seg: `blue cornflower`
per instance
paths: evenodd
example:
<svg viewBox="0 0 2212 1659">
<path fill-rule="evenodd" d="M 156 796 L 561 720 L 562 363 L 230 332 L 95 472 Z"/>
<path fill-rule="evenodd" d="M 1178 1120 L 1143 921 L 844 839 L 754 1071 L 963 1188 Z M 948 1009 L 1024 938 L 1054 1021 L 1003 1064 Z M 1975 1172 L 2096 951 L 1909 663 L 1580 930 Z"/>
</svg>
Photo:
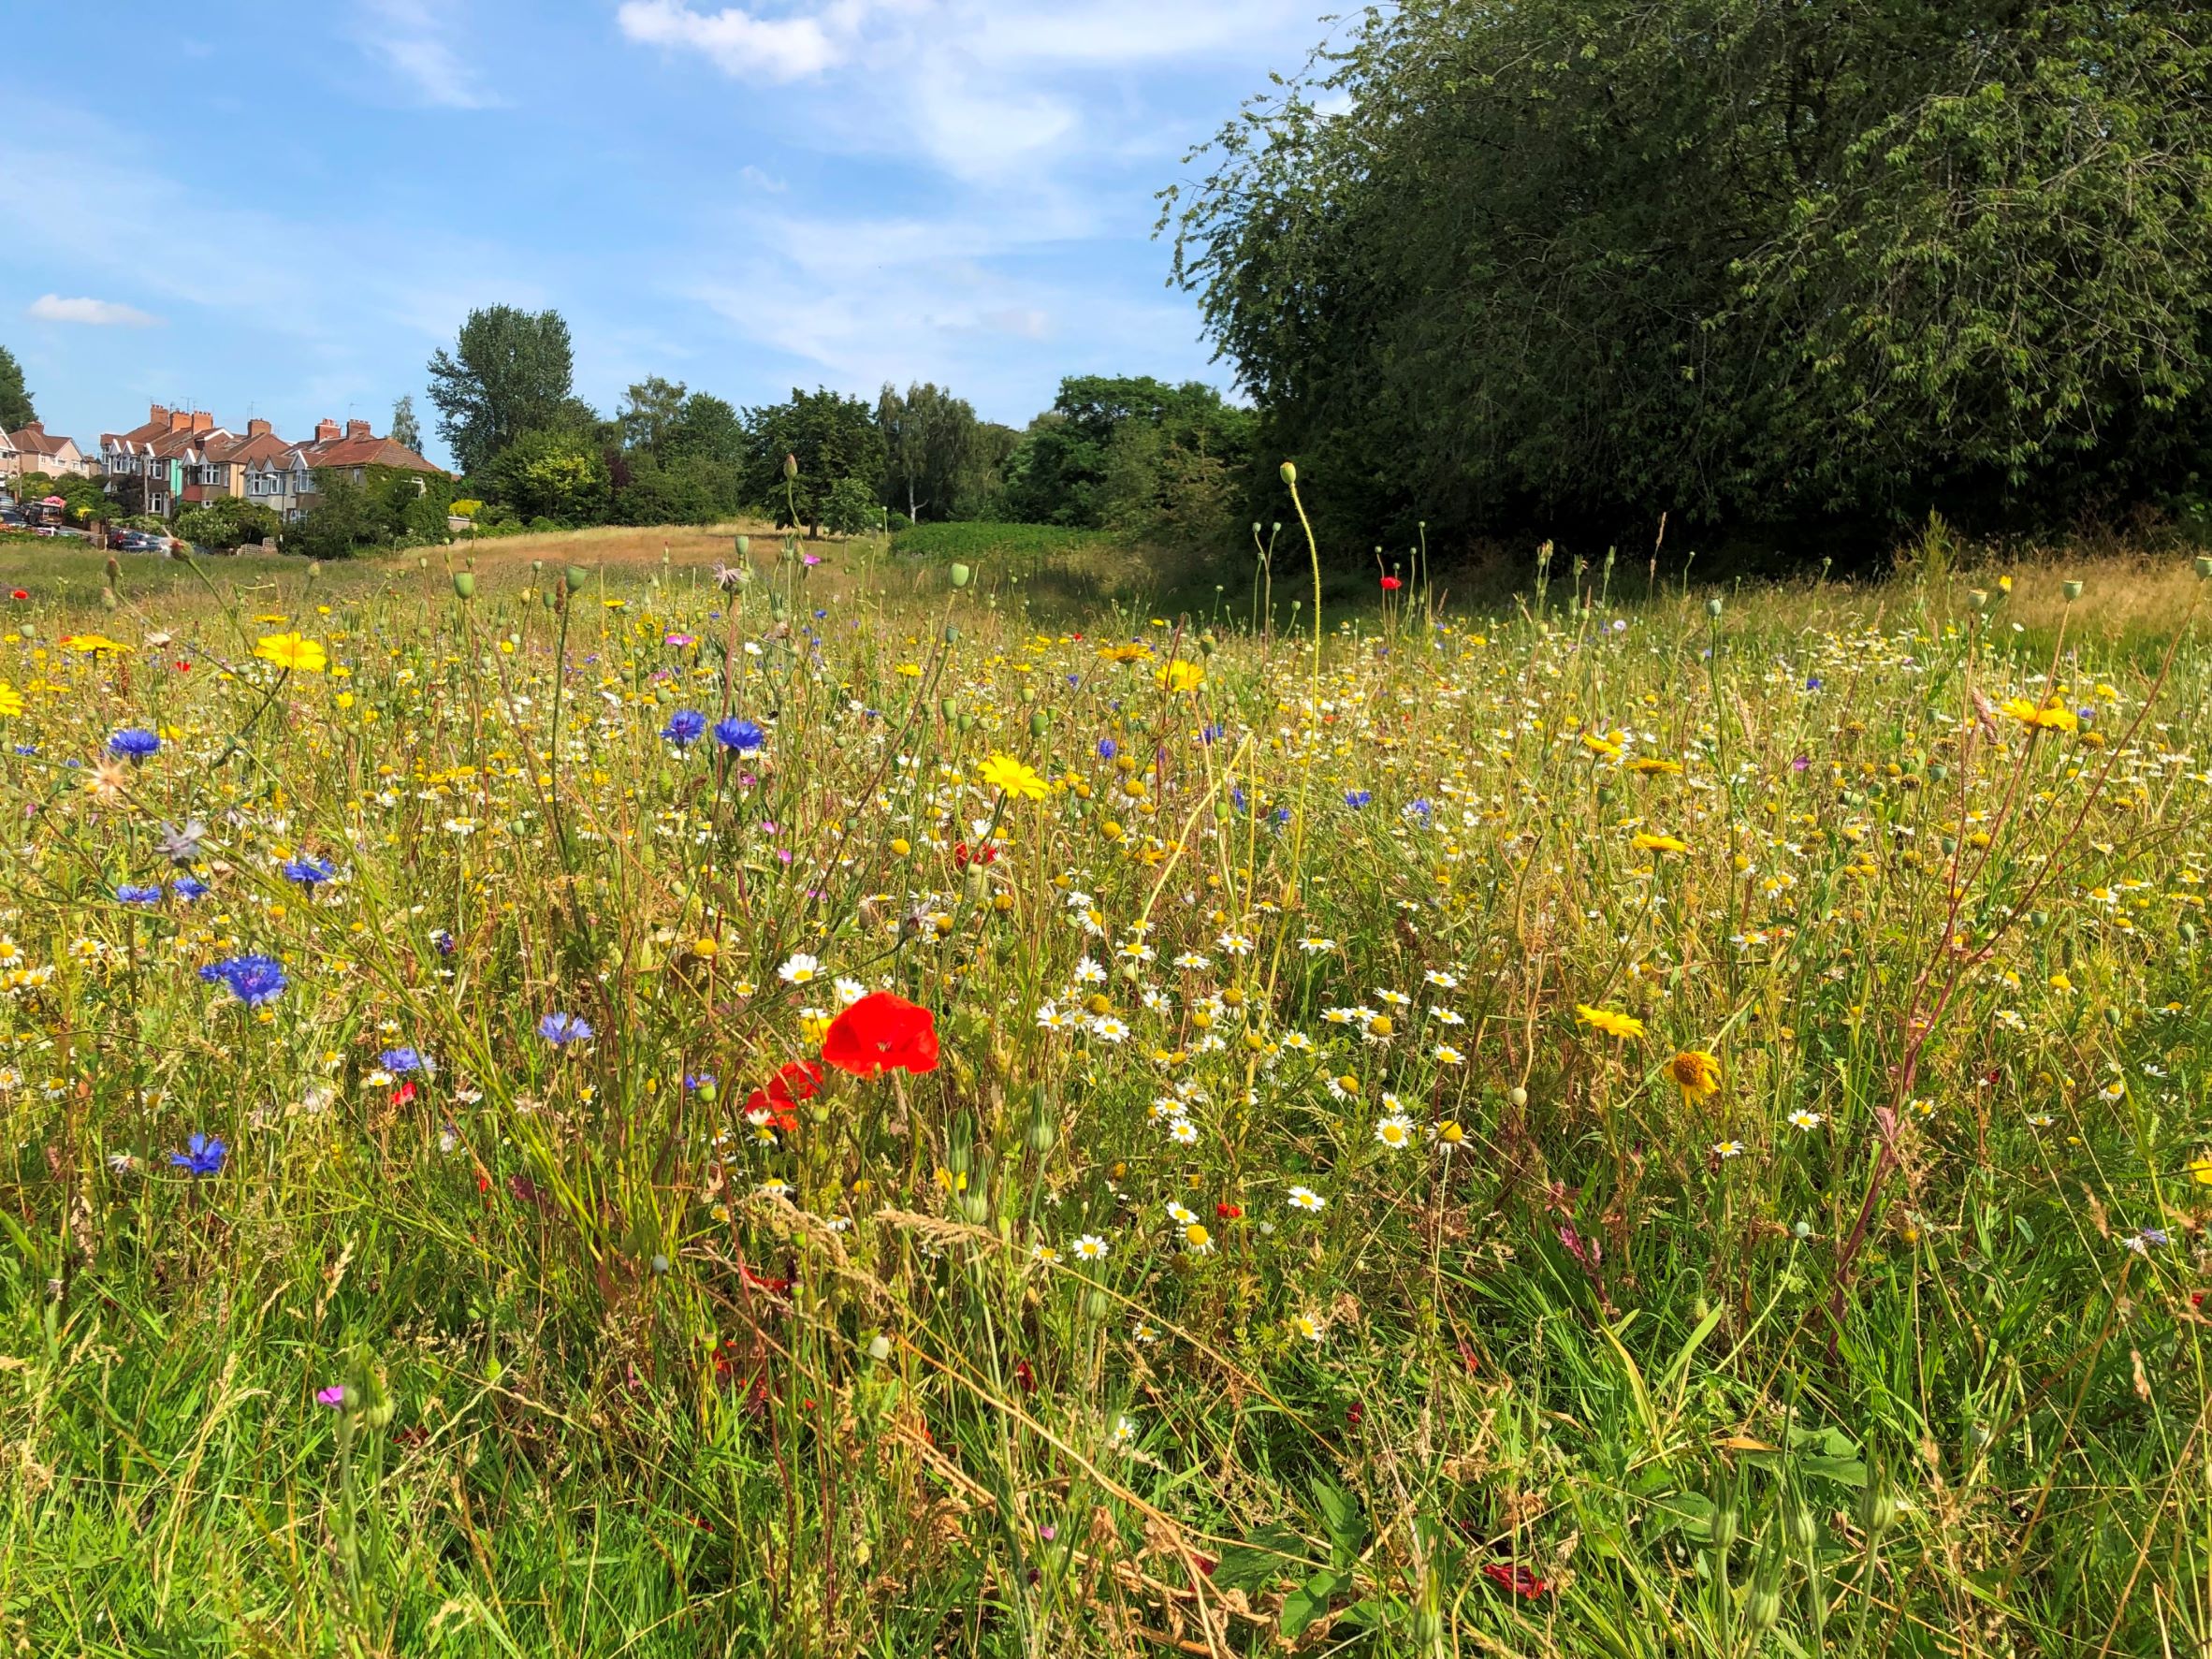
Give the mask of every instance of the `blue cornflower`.
<svg viewBox="0 0 2212 1659">
<path fill-rule="evenodd" d="M 590 1041 L 594 1035 L 593 1028 L 580 1016 L 557 1011 L 542 1016 L 537 1027 L 539 1034 L 557 1047 L 564 1047 L 572 1043 Z"/>
<path fill-rule="evenodd" d="M 1209 722 L 1202 726 L 1201 734 L 1201 742 L 1210 745 L 1224 736 L 1224 727 L 1218 723 Z"/>
<path fill-rule="evenodd" d="M 379 1067 L 396 1076 L 402 1076 L 420 1071 L 427 1074 L 434 1070 L 429 1061 L 417 1050 L 410 1046 L 402 1046 L 383 1051 L 379 1056 Z"/>
<path fill-rule="evenodd" d="M 1274 822 L 1278 824 L 1288 823 L 1292 816 L 1291 810 L 1286 806 L 1279 806 L 1274 808 L 1272 816 Z"/>
<path fill-rule="evenodd" d="M 1809 676 L 1805 683 L 1805 690 L 1809 691 L 1816 691 L 1822 690 L 1823 682 L 1819 676 Z"/>
<path fill-rule="evenodd" d="M 140 761 L 157 752 L 161 746 L 161 740 L 153 732 L 139 728 L 127 728 L 115 732 L 109 740 L 108 747 L 112 754 L 136 761 Z"/>
<path fill-rule="evenodd" d="M 1404 810 L 1406 816 L 1417 820 L 1425 825 L 1431 821 L 1433 813 L 1433 805 L 1427 797 L 1418 797 L 1407 805 Z"/>
<path fill-rule="evenodd" d="M 206 982 L 226 984 L 237 998 L 248 1006 L 257 1008 L 271 1002 L 284 990 L 288 982 L 281 962 L 267 954 L 254 953 L 220 961 L 198 968 L 199 977 Z"/>
<path fill-rule="evenodd" d="M 1101 759 L 1112 760 L 1117 755 L 1119 747 L 1115 740 L 1111 737 L 1104 737 L 1099 740 L 1097 746 L 1097 752 Z"/>
<path fill-rule="evenodd" d="M 695 1093 L 717 1084 L 717 1076 L 712 1073 L 686 1073 L 683 1079 L 683 1088 L 688 1093 Z"/>
<path fill-rule="evenodd" d="M 280 867 L 284 879 L 310 890 L 333 879 L 335 875 L 335 867 L 329 860 L 311 858 L 287 859 Z"/>
<path fill-rule="evenodd" d="M 171 1155 L 170 1164 L 185 1170 L 195 1177 L 211 1177 L 220 1173 L 226 1156 L 226 1145 L 221 1139 L 196 1132 L 189 1136 L 186 1151 Z"/>
<path fill-rule="evenodd" d="M 1236 810 L 1243 811 L 1248 808 L 1248 797 L 1241 785 L 1232 785 L 1230 792 L 1231 798 Z"/>
<path fill-rule="evenodd" d="M 1359 809 L 1365 808 L 1372 801 L 1372 792 L 1364 790 L 1351 790 L 1345 793 L 1344 799 L 1348 808 Z"/>
<path fill-rule="evenodd" d="M 764 748 L 767 735 L 764 728 L 754 721 L 748 719 L 730 717 L 718 721 L 713 728 L 714 736 L 722 747 L 739 753 L 747 753 Z"/>
<path fill-rule="evenodd" d="M 457 948 L 457 941 L 454 935 L 448 930 L 440 928 L 432 930 L 429 937 L 432 945 L 442 956 L 451 956 Z"/>
<path fill-rule="evenodd" d="M 123 883 L 117 886 L 116 895 L 118 901 L 126 905 L 140 906 L 156 906 L 162 898 L 162 888 L 157 884 Z"/>
<path fill-rule="evenodd" d="M 679 747 L 686 747 L 698 738 L 706 729 L 706 723 L 705 715 L 695 710 L 680 709 L 672 715 L 660 735 Z"/>
<path fill-rule="evenodd" d="M 37 746 L 30 744 L 18 744 L 13 747 L 13 753 L 20 757 L 36 757 L 39 752 Z"/>
<path fill-rule="evenodd" d="M 177 878 L 171 884 L 171 892 L 181 900 L 188 902 L 194 901 L 207 895 L 211 890 L 208 884 L 192 876 Z"/>
</svg>

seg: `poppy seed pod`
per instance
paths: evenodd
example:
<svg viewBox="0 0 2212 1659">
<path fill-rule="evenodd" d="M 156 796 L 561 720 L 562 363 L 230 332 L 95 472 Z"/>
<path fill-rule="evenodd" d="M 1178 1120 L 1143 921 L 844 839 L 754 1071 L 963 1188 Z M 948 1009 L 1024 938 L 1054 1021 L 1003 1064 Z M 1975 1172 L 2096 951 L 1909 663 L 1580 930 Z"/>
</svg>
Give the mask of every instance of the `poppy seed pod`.
<svg viewBox="0 0 2212 1659">
<path fill-rule="evenodd" d="M 972 575 L 971 568 L 965 563 L 955 562 L 949 567 L 949 574 L 951 584 L 955 589 L 965 589 L 970 582 Z"/>
<path fill-rule="evenodd" d="M 752 536 L 738 536 L 737 541 L 737 558 L 744 559 L 749 557 L 752 552 Z"/>
<path fill-rule="evenodd" d="M 1855 1520 L 1870 1539 L 1877 1539 L 1896 1522 L 1899 1506 L 1896 1492 L 1886 1478 L 1885 1471 L 1878 1463 L 1870 1473 L 1857 1496 Z"/>
<path fill-rule="evenodd" d="M 1753 1634 L 1762 1634 L 1773 1627 L 1780 1616 L 1783 1564 L 1781 1550 L 1770 1537 L 1762 1543 L 1754 1576 L 1744 1606 L 1744 1621 Z"/>
<path fill-rule="evenodd" d="M 1297 471 L 1294 462 L 1287 460 L 1281 464 L 1279 471 L 1283 482 L 1289 486 L 1295 486 L 1297 479 Z"/>
<path fill-rule="evenodd" d="M 475 591 L 475 578 L 472 572 L 463 571 L 454 573 L 451 579 L 456 596 L 464 601 L 472 599 Z"/>
<path fill-rule="evenodd" d="M 589 580 L 589 572 L 584 567 L 576 565 L 569 565 L 564 572 L 564 584 L 570 593 L 578 593 L 582 591 Z"/>
<path fill-rule="evenodd" d="M 2194 571 L 2199 579 L 2212 579 L 2212 556 L 2201 555 L 2194 560 Z"/>
<path fill-rule="evenodd" d="M 1717 619 L 1722 617 L 1724 610 L 1724 602 L 1720 596 L 1716 595 L 1708 600 L 1706 607 L 1709 617 Z"/>
<path fill-rule="evenodd" d="M 2079 600 L 2083 595 L 2084 583 L 2077 579 L 2062 582 L 2062 592 L 2065 599 L 2070 603 Z"/>
</svg>

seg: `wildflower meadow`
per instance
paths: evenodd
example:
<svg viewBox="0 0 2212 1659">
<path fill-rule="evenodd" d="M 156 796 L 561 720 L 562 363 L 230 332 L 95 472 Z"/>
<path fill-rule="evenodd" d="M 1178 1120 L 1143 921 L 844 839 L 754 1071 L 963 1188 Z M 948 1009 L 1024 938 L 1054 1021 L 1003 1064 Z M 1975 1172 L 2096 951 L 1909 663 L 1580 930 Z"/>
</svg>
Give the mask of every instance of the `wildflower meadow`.
<svg viewBox="0 0 2212 1659">
<path fill-rule="evenodd" d="M 1477 613 L 1410 558 L 1349 599 L 1321 591 L 1318 557 L 1187 605 L 1047 604 L 999 568 L 763 537 L 660 564 L 364 562 L 319 571 L 205 561 L 12 584 L 0 622 L 0 1635 L 22 1654 L 1263 1655 L 2205 1654 L 2212 1647 L 2205 889 L 2212 864 L 2212 644 L 2185 563 L 2125 630 L 2099 625 L 2103 579 L 2030 566 L 1739 592 L 1545 556 L 1520 598 Z"/>
</svg>

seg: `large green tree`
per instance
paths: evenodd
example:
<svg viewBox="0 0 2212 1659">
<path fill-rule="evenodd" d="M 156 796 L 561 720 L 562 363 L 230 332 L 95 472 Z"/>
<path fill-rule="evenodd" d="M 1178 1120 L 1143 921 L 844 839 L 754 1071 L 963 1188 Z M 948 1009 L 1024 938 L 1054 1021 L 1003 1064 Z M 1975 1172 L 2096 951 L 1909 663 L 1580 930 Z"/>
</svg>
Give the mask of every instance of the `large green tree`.
<svg viewBox="0 0 2212 1659">
<path fill-rule="evenodd" d="M 484 475 L 492 499 L 507 506 L 524 519 L 545 518 L 571 526 L 598 522 L 605 513 L 612 489 L 611 471 L 595 439 L 567 429 L 528 430 L 500 451 L 485 467 Z"/>
<path fill-rule="evenodd" d="M 389 427 L 389 435 L 392 440 L 408 449 L 420 455 L 423 441 L 413 400 L 410 394 L 400 397 L 395 402 Z"/>
<path fill-rule="evenodd" d="M 1179 273 L 1272 423 L 1272 439 L 1346 508 L 1475 524 L 1565 509 L 1639 517 L 1913 508 L 1937 497 L 2066 510 L 2112 493 L 2174 487 L 2205 462 L 2212 298 L 2212 20 L 2194 7 L 2013 0 L 1412 0 L 1372 10 L 1315 79 L 1255 103 L 1215 140 L 1212 176 L 1169 204 Z"/>
<path fill-rule="evenodd" d="M 656 459 L 664 458 L 664 445 L 687 401 L 687 386 L 654 375 L 630 386 L 617 419 L 625 449 L 650 453 Z"/>
<path fill-rule="evenodd" d="M 21 364 L 8 348 L 0 345 L 0 431 L 11 432 L 37 419 L 32 399 L 26 386 Z"/>
<path fill-rule="evenodd" d="M 839 479 L 857 478 L 873 488 L 885 466 L 885 444 L 870 403 L 822 388 L 809 394 L 794 388 L 789 401 L 746 410 L 742 499 L 771 513 L 778 523 L 804 526 L 810 534 L 820 534 L 830 493 Z M 786 480 L 785 458 L 795 461 L 795 475 Z"/>
<path fill-rule="evenodd" d="M 429 361 L 429 400 L 440 413 L 439 430 L 463 473 L 473 474 L 526 431 L 580 429 L 597 418 L 572 396 L 573 353 L 568 327 L 556 310 L 531 313 L 511 306 L 497 305 L 473 311 L 459 329 L 454 352 L 439 348 Z"/>
<path fill-rule="evenodd" d="M 886 461 L 879 490 L 880 500 L 910 519 L 963 517 L 977 508 L 990 486 L 990 457 L 981 423 L 971 404 L 931 383 L 911 384 L 903 393 L 885 383 L 879 396 L 875 420 L 884 438 Z"/>
<path fill-rule="evenodd" d="M 1063 380 L 1053 408 L 1034 422 L 1008 464 L 1004 495 L 1007 512 L 1017 519 L 1081 527 L 1145 531 L 1155 529 L 1170 469 L 1179 476 L 1191 457 L 1205 457 L 1239 481 L 1251 453 L 1254 421 L 1250 411 L 1227 403 L 1215 388 L 1195 381 L 1172 386 L 1151 377 L 1073 376 Z"/>
</svg>

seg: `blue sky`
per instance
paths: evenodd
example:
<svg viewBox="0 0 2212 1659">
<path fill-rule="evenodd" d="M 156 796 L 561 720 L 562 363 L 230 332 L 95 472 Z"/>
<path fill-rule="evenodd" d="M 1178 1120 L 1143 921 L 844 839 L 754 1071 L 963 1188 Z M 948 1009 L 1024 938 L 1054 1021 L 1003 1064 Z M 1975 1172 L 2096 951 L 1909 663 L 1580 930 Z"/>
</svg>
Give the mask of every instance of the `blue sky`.
<svg viewBox="0 0 2212 1659">
<path fill-rule="evenodd" d="M 422 365 L 473 306 L 500 301 L 561 310 L 575 340 L 577 392 L 610 413 L 629 383 L 655 372 L 748 404 L 820 384 L 870 396 L 883 380 L 937 379 L 1012 425 L 1045 406 L 1065 372 L 1127 372 L 1227 382 L 1185 297 L 1163 287 L 1169 251 L 1151 238 L 1155 192 L 1273 70 L 1295 71 L 1322 35 L 1320 0 L 355 0 L 307 8 L 280 0 L 143 7 L 125 2 L 108 26 L 87 31 L 73 7 L 25 7 L 6 28 L 10 63 L 49 66 L 38 79 L 10 73 L 0 109 L 0 338 L 22 361 L 42 418 L 84 444 L 143 420 L 151 401 L 206 408 L 236 429 L 254 415 L 302 435 L 323 415 L 386 423 L 394 399 L 412 392 L 430 431 Z"/>
</svg>

